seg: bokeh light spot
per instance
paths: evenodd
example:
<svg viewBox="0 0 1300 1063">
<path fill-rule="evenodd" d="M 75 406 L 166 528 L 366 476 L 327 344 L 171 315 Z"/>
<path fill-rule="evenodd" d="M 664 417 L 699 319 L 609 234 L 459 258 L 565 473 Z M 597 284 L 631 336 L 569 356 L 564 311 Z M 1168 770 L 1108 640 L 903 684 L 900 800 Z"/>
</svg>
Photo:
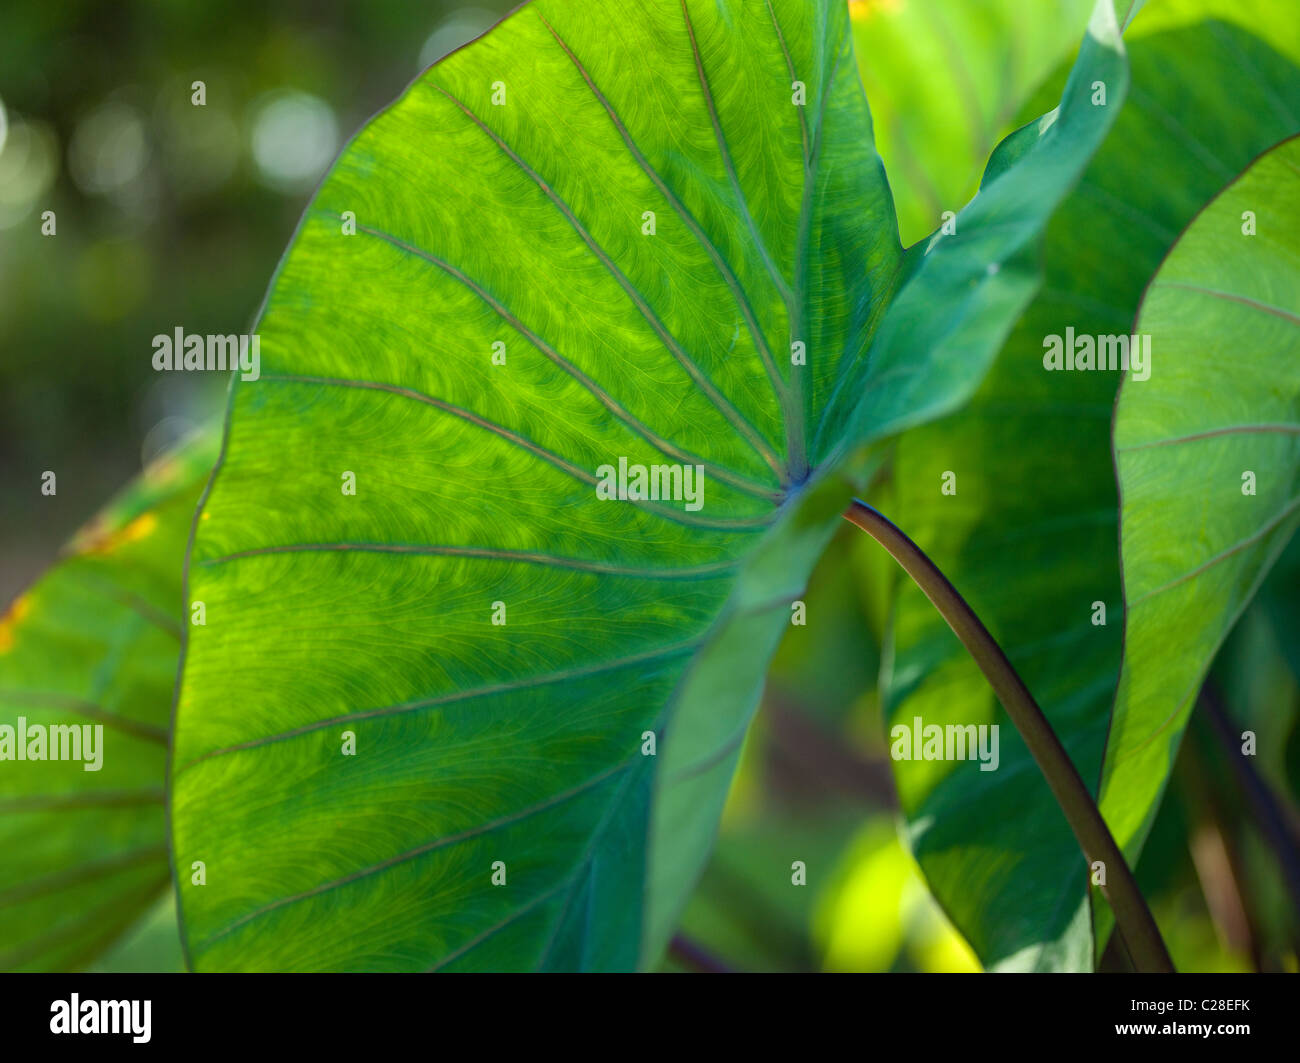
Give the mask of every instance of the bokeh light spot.
<svg viewBox="0 0 1300 1063">
<path fill-rule="evenodd" d="M 297 191 L 310 186 L 322 175 L 336 152 L 339 141 L 337 121 L 331 107 L 320 98 L 303 92 L 281 90 L 261 98 L 255 106 L 252 134 L 252 152 L 259 176 L 265 184 L 282 191 Z"/>
</svg>

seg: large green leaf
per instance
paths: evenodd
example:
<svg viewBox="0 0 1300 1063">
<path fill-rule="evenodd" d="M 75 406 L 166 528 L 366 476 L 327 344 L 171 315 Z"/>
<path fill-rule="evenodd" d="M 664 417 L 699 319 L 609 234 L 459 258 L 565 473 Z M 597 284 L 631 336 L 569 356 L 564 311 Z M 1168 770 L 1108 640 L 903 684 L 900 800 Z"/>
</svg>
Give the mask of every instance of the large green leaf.
<svg viewBox="0 0 1300 1063">
<path fill-rule="evenodd" d="M 655 963 L 706 857 L 770 655 L 852 489 L 845 475 L 856 447 L 951 409 L 968 397 L 1037 280 L 1032 251 L 1046 220 L 1104 135 L 1115 109 L 1090 104 L 1091 83 L 1103 77 L 1122 98 L 1126 69 L 1109 0 L 1103 1 L 1059 110 L 1018 135 L 952 235 L 902 255 L 841 3 L 780 0 L 606 5 L 538 0 L 427 72 L 347 147 L 306 212 L 260 317 L 262 378 L 234 386 L 224 451 L 190 551 L 188 597 L 205 603 L 207 623 L 190 631 L 174 739 L 172 827 L 182 919 L 191 965 L 203 969 L 624 968 Z M 704 468 L 704 503 L 599 500 L 597 470 L 622 458 L 639 465 L 682 462 Z M 661 736 L 656 756 L 641 754 L 647 731 Z"/>
<path fill-rule="evenodd" d="M 901 2 L 866 1 L 849 4 L 863 84 L 871 107 L 878 148 L 891 177 L 903 243 L 909 246 L 939 227 L 944 210 L 955 212 L 974 195 L 992 148 L 1008 133 L 1026 100 L 1078 44 L 1092 6 L 1091 0 L 1064 0 L 1060 3 L 1026 3 L 1022 0 L 912 0 Z"/>
<path fill-rule="evenodd" d="M 1114 442 L 1121 497 L 1122 551 L 1126 613 L 1124 660 L 1107 749 L 1100 803 L 1118 841 L 1135 854 L 1148 831 L 1187 720 L 1214 655 L 1300 524 L 1300 259 L 1295 220 L 1300 209 L 1300 142 L 1292 138 L 1260 157 L 1204 210 L 1178 241 L 1149 285 L 1137 323 L 1137 333 L 1150 336 L 1153 366 L 1149 381 L 1125 380 L 1116 408 Z"/>
<path fill-rule="evenodd" d="M 47 757 L 52 726 L 83 728 L 76 747 L 83 760 L 0 760 L 0 970 L 69 970 L 87 965 L 154 905 L 169 885 L 164 799 L 168 730 L 181 638 L 181 573 L 186 541 L 200 490 L 215 457 L 216 439 L 211 436 L 155 463 L 75 538 L 60 561 L 13 604 L 0 622 L 0 724 L 16 744 L 21 719 L 29 735 L 41 733 Z M 90 727 L 90 746 L 79 746 Z"/>
<path fill-rule="evenodd" d="M 1120 373 L 1044 372 L 1044 338 L 1072 327 L 1080 336 L 1129 333 L 1142 290 L 1170 245 L 1199 208 L 1256 154 L 1300 126 L 1300 78 L 1293 66 L 1240 28 L 1204 22 L 1130 41 L 1133 91 L 1104 147 L 1048 229 L 1045 283 L 967 411 L 904 437 L 896 455 L 892 515 L 942 567 L 1003 645 L 1090 785 L 1098 778 L 1119 663 L 1122 618 L 1115 485 L 1109 450 L 1111 412 Z M 963 648 L 919 592 L 904 583 L 896 608 L 891 666 L 884 677 L 891 725 L 921 716 L 928 722 L 1000 723 L 1002 739 L 1000 770 L 982 773 L 974 763 L 898 762 L 895 766 L 911 844 L 937 896 L 988 967 L 1090 968 L 1083 868 L 1077 844 L 1022 744 Z M 943 472 L 956 472 L 956 495 L 940 493 Z M 1106 625 L 1093 624 L 1094 602 L 1105 603 Z M 1178 116 L 1196 114 L 1194 128 Z"/>
</svg>

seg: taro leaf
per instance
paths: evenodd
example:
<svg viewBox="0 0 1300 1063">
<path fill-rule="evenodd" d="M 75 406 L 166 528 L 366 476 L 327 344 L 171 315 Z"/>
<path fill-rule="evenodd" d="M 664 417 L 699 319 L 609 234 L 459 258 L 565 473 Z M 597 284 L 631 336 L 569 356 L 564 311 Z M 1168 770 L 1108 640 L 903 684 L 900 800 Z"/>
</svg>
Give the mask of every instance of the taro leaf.
<svg viewBox="0 0 1300 1063">
<path fill-rule="evenodd" d="M 1126 610 L 1124 661 L 1106 755 L 1100 802 L 1118 842 L 1135 855 L 1148 831 L 1198 691 L 1216 652 L 1300 524 L 1300 253 L 1295 220 L 1300 209 L 1300 140 L 1289 139 L 1262 156 L 1205 208 L 1178 241 L 1150 283 L 1138 317 L 1137 333 L 1150 336 L 1152 366 L 1149 380 L 1125 379 L 1116 408 L 1114 442 L 1121 499 L 1121 542 Z"/>
<path fill-rule="evenodd" d="M 260 317 L 262 378 L 233 387 L 225 449 L 190 552 L 187 594 L 208 609 L 187 645 L 174 743 L 172 828 L 189 962 L 199 969 L 625 968 L 655 965 L 707 855 L 770 655 L 851 491 L 839 469 L 856 447 L 955 406 L 969 394 L 1036 280 L 1031 251 L 1048 216 L 1108 129 L 1114 108 L 1089 104 L 1090 83 L 1106 77 L 1122 97 L 1125 68 L 1109 0 L 1105 0 L 1059 111 L 1016 138 L 1015 160 L 959 217 L 960 231 L 903 258 L 840 3 L 780 0 L 609 5 L 538 0 L 424 74 L 345 149 L 304 216 Z M 623 458 L 633 467 L 683 463 L 703 468 L 703 500 L 600 499 L 595 483 Z"/>
<path fill-rule="evenodd" d="M 1027 99 L 1077 45 L 1092 7 L 1090 0 L 1070 0 L 1049 4 L 1027 4 L 1022 0 L 910 0 L 906 3 L 852 3 L 850 11 L 862 78 L 872 112 L 878 148 L 891 179 L 903 243 L 908 246 L 940 226 L 943 211 L 958 209 L 974 195 L 991 150 L 1008 132 Z"/>
<path fill-rule="evenodd" d="M 100 767 L 86 771 L 95 759 L 0 761 L 0 970 L 67 970 L 85 966 L 155 905 L 169 885 L 164 796 L 168 732 L 181 638 L 181 576 L 185 545 L 202 485 L 215 457 L 216 436 L 197 441 L 153 464 L 72 541 L 64 557 L 12 604 L 0 623 L 0 728 L 0 752 L 11 759 L 22 719 L 29 737 L 42 727 L 48 756 L 54 727 L 82 728 L 74 746 L 69 732 L 59 731 L 59 746 L 84 757 L 93 750 Z M 89 727 L 92 745 L 78 748 Z"/>
<path fill-rule="evenodd" d="M 1109 447 L 1111 415 L 1120 373 L 1044 372 L 1044 338 L 1072 327 L 1081 336 L 1129 333 L 1142 291 L 1166 251 L 1199 208 L 1254 156 L 1300 126 L 1300 77 L 1288 62 L 1240 28 L 1204 23 L 1130 41 L 1133 90 L 1106 143 L 1047 231 L 1044 289 L 1021 320 L 968 410 L 904 437 L 897 451 L 892 515 L 938 563 L 1003 645 L 1091 786 L 1097 780 L 1119 665 L 1121 622 L 1116 494 Z M 884 677 L 890 722 L 1000 722 L 1000 769 L 982 773 L 976 764 L 895 763 L 911 844 L 934 892 L 987 967 L 1091 968 L 1079 847 L 1022 744 L 965 651 L 918 590 L 904 583 L 896 608 L 891 669 Z M 943 472 L 956 472 L 956 495 L 940 494 Z M 1093 625 L 1094 601 L 1105 604 L 1106 626 Z M 1196 113 L 1194 130 L 1177 116 Z"/>
</svg>

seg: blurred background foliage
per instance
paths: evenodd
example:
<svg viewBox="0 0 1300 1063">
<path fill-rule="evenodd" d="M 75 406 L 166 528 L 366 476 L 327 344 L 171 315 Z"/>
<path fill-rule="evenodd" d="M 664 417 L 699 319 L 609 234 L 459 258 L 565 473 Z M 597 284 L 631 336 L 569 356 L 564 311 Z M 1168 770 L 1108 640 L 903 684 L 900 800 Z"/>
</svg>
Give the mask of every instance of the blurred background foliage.
<svg viewBox="0 0 1300 1063">
<path fill-rule="evenodd" d="M 311 191 L 345 140 L 428 64 L 490 26 L 512 4 L 489 0 L 467 7 L 444 0 L 194 4 L 150 0 L 21 2 L 0 11 L 0 611 L 51 562 L 73 532 L 149 460 L 220 413 L 225 382 L 209 374 L 158 375 L 151 369 L 151 337 L 178 327 L 197 333 L 246 332 Z M 897 833 L 894 789 L 876 686 L 897 572 L 884 552 L 847 524 L 818 568 L 806 595 L 807 625 L 791 628 L 777 659 L 722 822 L 716 852 L 687 911 L 665 969 L 971 971 L 980 965 L 934 901 Z M 1300 870 L 1294 861 L 1300 770 L 1297 588 L 1300 550 L 1295 544 L 1216 662 L 1212 697 L 1199 708 L 1138 874 L 1180 970 L 1297 970 Z M 858 58 L 906 245 L 922 238 L 973 195 L 991 148 L 1021 120 L 1024 103 L 1077 48 L 1092 0 L 850 0 Z M 179 970 L 174 907 L 167 898 L 95 966 L 99 970 Z M 1210 0 L 1150 0 L 1132 33 L 1203 16 Z M 1255 729 L 1261 754 L 1245 763 L 1231 735 Z M 1254 5 L 1223 2 L 1221 15 L 1248 23 Z M 58 494 L 39 493 L 44 470 L 58 473 Z M 57 237 L 41 236 L 43 211 L 56 212 Z M 193 106 L 193 82 L 204 81 L 206 106 Z M 804 863 L 807 886 L 792 886 L 794 862 Z M 1111 949 L 1102 969 L 1123 969 L 1124 958 Z"/>
<path fill-rule="evenodd" d="M 430 63 L 484 30 L 513 4 L 490 0 L 468 7 L 437 0 L 205 4 L 147 0 L 40 2 L 23 0 L 0 7 L 0 470 L 4 563 L 0 571 L 0 598 L 5 604 L 52 559 L 61 543 L 152 457 L 221 410 L 225 382 L 210 374 L 157 374 L 150 365 L 152 336 L 181 327 L 192 333 L 247 332 L 308 197 L 346 139 Z M 45 469 L 59 476 L 54 498 L 38 493 Z M 41 214 L 55 211 L 56 237 L 41 235 Z M 193 82 L 205 82 L 206 106 L 193 106 Z"/>
</svg>

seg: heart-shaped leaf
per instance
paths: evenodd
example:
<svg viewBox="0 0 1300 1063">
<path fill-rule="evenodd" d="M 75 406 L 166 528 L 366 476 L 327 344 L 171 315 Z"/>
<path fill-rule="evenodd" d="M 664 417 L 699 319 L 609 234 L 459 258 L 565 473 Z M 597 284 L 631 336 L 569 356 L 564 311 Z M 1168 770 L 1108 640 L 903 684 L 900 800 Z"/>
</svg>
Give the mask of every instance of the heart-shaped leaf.
<svg viewBox="0 0 1300 1063">
<path fill-rule="evenodd" d="M 1296 255 L 1295 220 L 1300 209 L 1300 140 L 1291 139 L 1268 151 L 1205 208 L 1178 241 L 1154 277 L 1142 303 L 1136 332 L 1151 339 L 1151 378 L 1125 380 L 1116 408 L 1114 443 L 1121 498 L 1122 551 L 1126 613 L 1124 661 L 1107 748 L 1101 806 L 1119 843 L 1136 854 L 1149 829 L 1186 723 L 1214 655 L 1300 524 L 1300 260 Z"/>
<path fill-rule="evenodd" d="M 770 655 L 852 489 L 841 471 L 860 445 L 949 410 L 969 396 L 1037 279 L 1032 250 L 1045 222 L 1108 129 L 1115 108 L 1091 104 L 1091 84 L 1104 78 L 1121 99 L 1126 71 L 1110 1 L 1103 0 L 1059 110 L 1011 139 L 985 189 L 958 218 L 958 232 L 902 255 L 841 3 L 775 0 L 621 6 L 537 0 L 421 77 L 346 148 L 306 213 L 260 317 L 262 379 L 234 386 L 223 456 L 190 553 L 188 594 L 208 611 L 187 645 L 174 745 L 172 826 L 177 867 L 203 862 L 206 882 L 178 881 L 190 964 L 201 969 L 625 968 L 655 963 L 705 859 Z M 655 468 L 656 498 L 639 487 Z"/>
<path fill-rule="evenodd" d="M 164 794 L 169 722 L 182 632 L 181 571 L 193 512 L 216 452 L 215 438 L 202 439 L 155 463 L 72 541 L 64 557 L 13 604 L 0 622 L 0 885 L 0 970 L 68 970 L 86 966 L 156 902 L 169 886 Z"/>
<path fill-rule="evenodd" d="M 1023 316 L 968 410 L 903 437 L 895 459 L 893 515 L 955 583 L 1001 643 L 1090 785 L 1098 779 L 1119 664 L 1122 620 L 1115 483 L 1109 453 L 1111 416 L 1119 372 L 1045 372 L 1044 343 L 1049 336 L 1128 334 L 1145 284 L 1178 234 L 1202 205 L 1254 156 L 1300 123 L 1300 76 L 1291 64 L 1241 28 L 1205 22 L 1130 40 L 1134 89 L 1106 143 L 1047 231 L 1044 289 Z M 1001 724 L 1000 767 L 985 773 L 976 762 L 895 762 L 911 845 L 932 888 L 987 967 L 1091 969 L 1085 881 L 1077 844 L 1026 751 L 959 642 L 916 588 L 904 583 L 895 608 L 892 666 L 884 677 L 891 726 L 912 721 Z M 1196 130 L 1177 120 L 1195 86 L 1216 86 L 1195 95 Z M 943 473 L 955 472 L 956 494 L 942 494 Z"/>
</svg>

